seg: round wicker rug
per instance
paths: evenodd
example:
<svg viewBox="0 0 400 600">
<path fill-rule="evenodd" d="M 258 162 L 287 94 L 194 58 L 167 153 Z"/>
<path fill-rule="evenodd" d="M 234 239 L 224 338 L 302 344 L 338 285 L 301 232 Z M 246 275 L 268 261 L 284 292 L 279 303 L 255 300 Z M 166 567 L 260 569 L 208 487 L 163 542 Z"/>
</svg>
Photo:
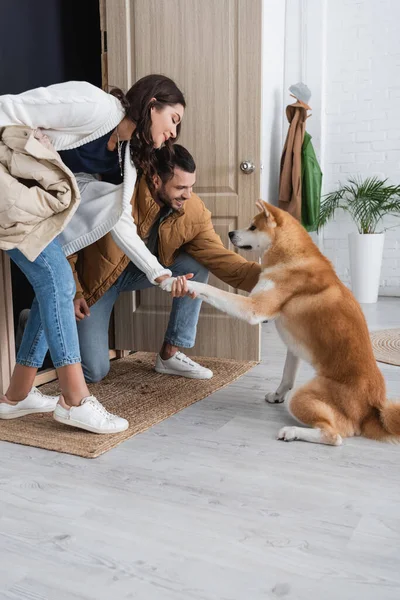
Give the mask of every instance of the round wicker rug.
<svg viewBox="0 0 400 600">
<path fill-rule="evenodd" d="M 376 331 L 371 333 L 371 338 L 374 354 L 377 361 L 398 366 L 400 366 L 400 329 L 389 329 L 387 330 Z"/>
</svg>

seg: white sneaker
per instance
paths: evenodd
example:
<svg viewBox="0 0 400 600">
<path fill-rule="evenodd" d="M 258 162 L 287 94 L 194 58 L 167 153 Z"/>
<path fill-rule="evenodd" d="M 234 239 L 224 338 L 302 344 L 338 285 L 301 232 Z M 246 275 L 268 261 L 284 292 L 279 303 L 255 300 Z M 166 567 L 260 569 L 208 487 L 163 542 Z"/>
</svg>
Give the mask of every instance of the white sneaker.
<svg viewBox="0 0 400 600">
<path fill-rule="evenodd" d="M 80 406 L 67 407 L 62 398 L 57 404 L 54 411 L 53 417 L 58 422 L 99 434 L 107 434 L 118 433 L 124 431 L 130 426 L 126 419 L 119 417 L 108 412 L 100 402 L 92 395 L 82 399 Z"/>
<path fill-rule="evenodd" d="M 59 399 L 59 396 L 50 396 L 42 394 L 36 387 L 33 387 L 25 399 L 15 404 L 9 404 L 4 402 L 0 402 L 0 419 L 12 419 L 35 413 L 53 412 Z"/>
<path fill-rule="evenodd" d="M 159 354 L 156 356 L 155 371 L 159 373 L 186 377 L 196 379 L 210 379 L 214 376 L 211 370 L 204 367 L 192 360 L 183 353 L 178 351 L 177 353 L 170 358 L 164 361 Z"/>
</svg>

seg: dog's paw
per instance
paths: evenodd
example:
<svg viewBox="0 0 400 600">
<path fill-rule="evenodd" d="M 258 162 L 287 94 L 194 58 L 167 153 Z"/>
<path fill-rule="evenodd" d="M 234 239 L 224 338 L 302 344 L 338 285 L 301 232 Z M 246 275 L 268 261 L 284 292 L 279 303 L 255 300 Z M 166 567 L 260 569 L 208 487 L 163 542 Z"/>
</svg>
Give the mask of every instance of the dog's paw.
<svg viewBox="0 0 400 600">
<path fill-rule="evenodd" d="M 297 432 L 297 427 L 293 426 L 288 426 L 281 428 L 276 439 L 288 442 L 297 440 L 298 439 Z"/>
<path fill-rule="evenodd" d="M 159 285 L 159 286 L 162 290 L 168 292 L 169 294 L 172 290 L 172 285 L 176 278 L 174 277 L 170 277 L 168 278 L 163 280 Z"/>
<path fill-rule="evenodd" d="M 268 403 L 276 404 L 277 403 L 283 403 L 285 399 L 286 393 L 282 393 L 275 391 L 277 392 L 271 392 L 266 394 L 265 397 L 265 401 Z"/>
</svg>

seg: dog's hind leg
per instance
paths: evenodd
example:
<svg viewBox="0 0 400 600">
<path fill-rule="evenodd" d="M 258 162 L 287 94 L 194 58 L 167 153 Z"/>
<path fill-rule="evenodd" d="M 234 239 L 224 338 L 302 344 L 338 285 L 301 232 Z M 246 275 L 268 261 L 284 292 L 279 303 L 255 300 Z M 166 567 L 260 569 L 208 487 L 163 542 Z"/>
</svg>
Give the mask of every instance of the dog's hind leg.
<svg viewBox="0 0 400 600">
<path fill-rule="evenodd" d="M 294 426 L 285 426 L 279 431 L 277 439 L 288 442 L 293 441 L 304 441 L 314 443 L 337 446 L 342 444 L 342 437 L 338 434 L 327 435 L 326 430 L 321 428 L 310 428 Z"/>
<path fill-rule="evenodd" d="M 328 403 L 329 393 L 325 385 L 320 382 L 318 378 L 300 388 L 294 393 L 290 400 L 289 411 L 296 419 L 305 424 L 311 426 L 310 428 L 293 426 L 283 427 L 279 432 L 278 439 L 285 441 L 293 441 L 298 440 L 315 443 L 338 446 L 342 444 L 342 438 L 339 433 L 337 425 L 341 418 L 337 410 Z"/>
<path fill-rule="evenodd" d="M 265 399 L 268 403 L 283 403 L 287 394 L 293 387 L 297 373 L 300 359 L 288 349 L 283 372 L 282 379 L 276 391 L 266 394 Z"/>
</svg>

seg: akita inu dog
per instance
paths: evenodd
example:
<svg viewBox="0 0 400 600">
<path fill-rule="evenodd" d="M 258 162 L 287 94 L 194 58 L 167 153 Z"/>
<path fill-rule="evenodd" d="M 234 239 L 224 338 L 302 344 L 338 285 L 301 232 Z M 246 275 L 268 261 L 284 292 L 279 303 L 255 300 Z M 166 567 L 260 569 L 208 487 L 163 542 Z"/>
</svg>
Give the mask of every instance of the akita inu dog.
<svg viewBox="0 0 400 600">
<path fill-rule="evenodd" d="M 293 387 L 300 358 L 314 366 L 316 377 L 290 394 L 289 412 L 306 427 L 288 426 L 279 430 L 278 439 L 288 441 L 298 440 L 340 446 L 343 437 L 361 435 L 378 440 L 394 440 L 400 436 L 400 405 L 386 400 L 385 383 L 374 357 L 366 322 L 360 307 L 350 291 L 341 283 L 329 261 L 324 257 L 303 228 L 291 215 L 263 201 L 256 203 L 260 211 L 247 229 L 229 232 L 230 239 L 236 247 L 260 252 L 263 256 L 261 273 L 258 283 L 248 297 L 222 291 L 206 284 L 186 281 L 188 290 L 219 310 L 253 324 L 275 320 L 277 329 L 288 350 L 281 383 L 276 391 L 265 396 L 268 403 L 281 403 Z M 175 294 L 182 281 L 169 279 L 161 286 Z"/>
</svg>

